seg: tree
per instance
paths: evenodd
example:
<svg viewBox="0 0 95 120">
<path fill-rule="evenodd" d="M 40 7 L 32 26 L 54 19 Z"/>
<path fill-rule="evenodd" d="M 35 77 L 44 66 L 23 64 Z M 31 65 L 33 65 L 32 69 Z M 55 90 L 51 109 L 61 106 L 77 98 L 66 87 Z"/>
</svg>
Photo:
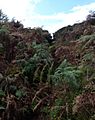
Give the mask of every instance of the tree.
<svg viewBox="0 0 95 120">
<path fill-rule="evenodd" d="M 8 20 L 8 19 L 7 15 L 4 14 L 0 8 L 0 23 L 7 22 Z"/>
</svg>

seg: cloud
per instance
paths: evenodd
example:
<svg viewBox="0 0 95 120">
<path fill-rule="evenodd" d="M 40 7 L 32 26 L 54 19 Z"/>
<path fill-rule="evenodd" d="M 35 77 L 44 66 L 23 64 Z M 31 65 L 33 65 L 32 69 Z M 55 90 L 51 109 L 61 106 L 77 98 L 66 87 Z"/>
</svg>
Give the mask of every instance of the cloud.
<svg viewBox="0 0 95 120">
<path fill-rule="evenodd" d="M 84 10 L 88 10 L 95 9 L 95 2 L 93 3 L 92 3 L 85 5 L 81 6 L 77 6 L 73 7 L 71 11 L 75 11 Z"/>
<path fill-rule="evenodd" d="M 25 19 L 25 18 L 28 14 L 29 11 L 31 11 L 31 14 L 35 13 L 35 8 L 38 3 L 42 1 L 40 0 L 0 0 L 0 9 L 2 9 L 4 13 L 8 15 L 9 19 L 10 18 L 16 17 L 15 18 L 20 20 Z"/>
<path fill-rule="evenodd" d="M 73 7 L 69 12 L 70 13 L 64 13 L 64 12 L 52 14 L 53 15 L 43 15 L 36 13 L 35 15 L 31 16 L 31 14 L 28 18 L 28 22 L 26 19 L 25 24 L 26 26 L 30 26 L 28 25 L 33 26 L 33 25 L 36 26 L 44 26 L 45 29 L 47 29 L 52 33 L 56 31 L 64 26 L 69 25 L 71 25 L 78 22 L 81 22 L 86 19 L 86 17 L 89 13 L 90 10 L 95 10 L 95 1 L 94 3 L 86 4 L 88 5 L 77 6 Z"/>
<path fill-rule="evenodd" d="M 90 10 L 95 10 L 95 2 L 85 5 L 80 6 L 76 6 L 71 9 L 68 13 L 63 12 L 57 13 L 57 12 L 53 14 L 49 15 L 43 15 L 39 13 L 36 12 L 36 8 L 38 4 L 44 1 L 42 0 L 0 0 L 0 7 L 3 11 L 3 12 L 9 16 L 9 18 L 13 18 L 14 17 L 19 20 L 23 22 L 22 23 L 26 26 L 24 27 L 36 27 L 40 26 L 38 27 L 45 26 L 42 28 L 47 29 L 52 33 L 56 31 L 64 26 L 69 25 L 71 25 L 77 22 L 81 22 L 86 19 L 86 17 L 89 13 Z"/>
</svg>

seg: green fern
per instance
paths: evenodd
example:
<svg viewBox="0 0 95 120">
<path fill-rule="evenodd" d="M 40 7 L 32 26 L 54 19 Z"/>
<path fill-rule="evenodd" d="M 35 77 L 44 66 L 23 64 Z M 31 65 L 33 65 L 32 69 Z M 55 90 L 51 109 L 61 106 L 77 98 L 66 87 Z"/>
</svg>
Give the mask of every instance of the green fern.
<svg viewBox="0 0 95 120">
<path fill-rule="evenodd" d="M 4 97 L 5 96 L 5 92 L 2 90 L 0 90 L 0 97 Z"/>
<path fill-rule="evenodd" d="M 42 61 L 51 63 L 52 59 L 51 54 L 50 56 L 48 45 L 43 43 L 41 44 L 36 44 L 34 41 L 32 46 L 35 50 L 36 51 L 33 57 L 35 59 L 38 61 L 41 61 L 42 59 Z"/>
<path fill-rule="evenodd" d="M 54 76 L 53 74 L 52 81 L 53 81 L 55 85 L 59 85 L 58 84 L 66 82 L 73 87 L 79 88 L 80 84 L 81 84 L 81 80 L 82 72 L 78 69 L 75 67 L 74 67 L 71 65 L 65 60 L 64 60 L 55 71 Z"/>
<path fill-rule="evenodd" d="M 26 92 L 24 90 L 20 89 L 16 91 L 16 95 L 19 99 L 20 98 L 26 95 Z"/>
</svg>

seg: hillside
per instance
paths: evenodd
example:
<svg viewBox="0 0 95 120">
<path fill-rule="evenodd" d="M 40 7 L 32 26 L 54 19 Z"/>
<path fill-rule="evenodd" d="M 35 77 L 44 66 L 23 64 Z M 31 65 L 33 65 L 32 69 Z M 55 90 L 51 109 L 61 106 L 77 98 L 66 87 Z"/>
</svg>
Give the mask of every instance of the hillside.
<svg viewBox="0 0 95 120">
<path fill-rule="evenodd" d="M 62 28 L 54 33 L 54 36 L 52 40 L 51 34 L 48 31 L 41 28 L 26 28 L 18 21 L 14 21 L 9 22 L 4 14 L 0 14 L 4 16 L 0 20 L 0 120 L 94 120 L 95 118 L 95 24 L 95 20 L 90 19 L 81 23 L 74 24 L 73 26 L 67 26 Z"/>
</svg>

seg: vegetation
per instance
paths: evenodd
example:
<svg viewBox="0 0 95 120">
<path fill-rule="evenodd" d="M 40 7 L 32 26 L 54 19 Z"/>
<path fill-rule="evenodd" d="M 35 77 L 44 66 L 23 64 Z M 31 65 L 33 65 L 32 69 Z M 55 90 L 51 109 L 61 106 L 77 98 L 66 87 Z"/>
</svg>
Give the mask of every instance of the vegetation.
<svg viewBox="0 0 95 120">
<path fill-rule="evenodd" d="M 95 11 L 90 11 L 89 15 L 87 17 L 87 21 L 91 23 L 93 25 L 95 25 Z"/>
<path fill-rule="evenodd" d="M 0 9 L 0 120 L 60 120 L 95 120 L 95 25 L 90 22 L 92 18 L 91 17 L 85 21 L 81 23 L 70 26 L 65 27 L 57 31 L 54 35 L 54 40 L 48 31 L 41 28 L 36 28 L 32 29 L 28 28 L 24 28 L 20 22 L 13 20 L 9 22 L 7 17 Z M 92 16 L 94 18 L 94 12 Z"/>
</svg>

